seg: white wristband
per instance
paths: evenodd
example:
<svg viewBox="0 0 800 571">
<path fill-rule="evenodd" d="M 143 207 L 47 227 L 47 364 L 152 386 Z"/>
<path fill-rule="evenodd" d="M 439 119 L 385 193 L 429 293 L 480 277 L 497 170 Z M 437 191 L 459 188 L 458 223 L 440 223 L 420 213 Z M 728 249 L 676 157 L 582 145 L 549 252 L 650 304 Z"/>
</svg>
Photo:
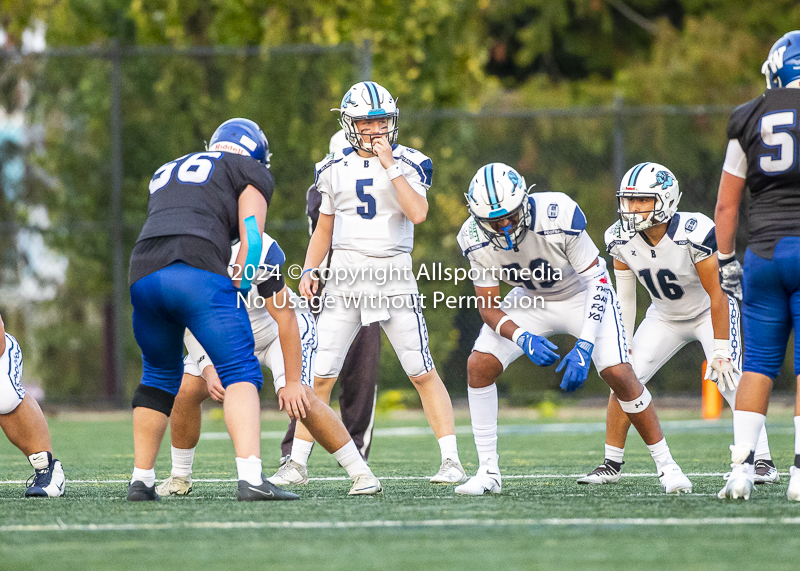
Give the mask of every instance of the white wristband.
<svg viewBox="0 0 800 571">
<path fill-rule="evenodd" d="M 399 164 L 396 163 L 391 166 L 385 170 L 389 180 L 393 180 L 398 177 L 402 175 L 401 168 Z"/>
<path fill-rule="evenodd" d="M 495 328 L 495 331 L 497 334 L 502 336 L 500 331 L 502 326 L 506 321 L 510 321 L 512 319 L 507 315 L 503 315 L 505 316 L 501 317 L 497 324 Z"/>
<path fill-rule="evenodd" d="M 729 349 L 729 339 L 714 339 L 714 348 L 715 352 L 718 351 L 727 352 Z"/>
<path fill-rule="evenodd" d="M 726 254 L 725 254 L 720 251 L 718 251 L 718 259 L 721 261 L 727 260 L 735 257 L 735 250 L 730 253 Z"/>
<path fill-rule="evenodd" d="M 521 328 L 517 328 L 512 335 L 512 341 L 516 344 L 518 339 L 524 332 L 525 334 L 525 330 Z"/>
</svg>

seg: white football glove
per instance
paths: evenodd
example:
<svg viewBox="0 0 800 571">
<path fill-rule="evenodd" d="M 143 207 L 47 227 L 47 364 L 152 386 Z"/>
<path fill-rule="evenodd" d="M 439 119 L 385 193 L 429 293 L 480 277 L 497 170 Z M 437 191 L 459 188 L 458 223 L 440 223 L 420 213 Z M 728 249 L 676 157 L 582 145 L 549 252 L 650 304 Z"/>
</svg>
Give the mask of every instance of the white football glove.
<svg viewBox="0 0 800 571">
<path fill-rule="evenodd" d="M 725 348 L 717 346 L 714 351 L 712 359 L 708 364 L 705 374 L 705 379 L 709 379 L 715 382 L 721 391 L 725 390 L 726 386 L 729 391 L 734 391 L 738 386 L 742 374 L 733 361 L 727 347 L 727 340 L 718 342 L 715 339 L 715 344 L 726 344 Z"/>
<path fill-rule="evenodd" d="M 742 285 L 743 269 L 741 265 L 734 257 L 729 260 L 720 261 L 720 282 L 722 290 L 726 293 L 741 301 L 743 296 Z"/>
</svg>

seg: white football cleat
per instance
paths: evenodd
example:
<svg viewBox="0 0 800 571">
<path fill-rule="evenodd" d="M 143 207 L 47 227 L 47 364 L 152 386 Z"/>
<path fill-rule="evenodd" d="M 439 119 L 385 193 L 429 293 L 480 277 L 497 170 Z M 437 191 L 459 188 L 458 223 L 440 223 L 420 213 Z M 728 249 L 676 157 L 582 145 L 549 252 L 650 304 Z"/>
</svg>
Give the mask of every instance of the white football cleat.
<svg viewBox="0 0 800 571">
<path fill-rule="evenodd" d="M 160 485 L 156 487 L 156 491 L 159 496 L 178 495 L 188 495 L 193 490 L 191 476 L 183 477 L 170 475 L 170 477 L 163 481 Z"/>
<path fill-rule="evenodd" d="M 23 497 L 57 497 L 63 495 L 65 486 L 65 477 L 62 465 L 60 461 L 56 459 L 52 459 L 46 468 L 40 470 L 36 470 L 33 476 L 28 479 L 28 486 Z"/>
<path fill-rule="evenodd" d="M 301 485 L 308 484 L 308 474 L 307 467 L 300 464 L 292 460 L 290 460 L 281 466 L 275 474 L 266 479 L 271 483 L 277 486 L 294 484 Z"/>
<path fill-rule="evenodd" d="M 787 493 L 787 499 L 795 501 L 800 501 L 800 469 L 794 466 L 790 466 L 790 479 L 788 488 Z"/>
<path fill-rule="evenodd" d="M 608 463 L 608 460 L 604 460 L 604 463 L 585 476 L 577 480 L 577 484 L 608 484 L 617 483 L 621 478 L 621 470 L 616 469 Z"/>
<path fill-rule="evenodd" d="M 755 472 L 753 464 L 731 464 L 732 471 L 728 475 L 727 480 L 725 485 L 718 494 L 718 498 L 722 499 L 727 498 L 748 500 L 754 487 Z"/>
<path fill-rule="evenodd" d="M 692 489 L 692 484 L 676 463 L 664 465 L 659 475 L 659 479 L 662 486 L 667 494 L 672 493 L 691 493 Z"/>
<path fill-rule="evenodd" d="M 455 493 L 463 495 L 474 495 L 476 496 L 483 495 L 488 492 L 496 494 L 500 494 L 502 489 L 501 475 L 498 469 L 487 466 L 481 466 L 478 470 L 476 476 L 472 477 L 465 483 L 455 488 Z"/>
<path fill-rule="evenodd" d="M 772 460 L 759 459 L 754 462 L 755 473 L 754 482 L 756 485 L 763 484 L 776 484 L 780 482 L 780 477 L 777 469 L 772 461 Z"/>
<path fill-rule="evenodd" d="M 443 462 L 437 474 L 433 476 L 430 480 L 431 483 L 440 483 L 445 484 L 462 483 L 467 480 L 467 475 L 460 462 L 449 459 L 443 460 Z"/>
<path fill-rule="evenodd" d="M 374 495 L 382 492 L 382 487 L 379 479 L 372 474 L 364 474 L 355 477 L 353 480 L 353 484 L 351 489 L 348 493 L 348 495 Z"/>
</svg>

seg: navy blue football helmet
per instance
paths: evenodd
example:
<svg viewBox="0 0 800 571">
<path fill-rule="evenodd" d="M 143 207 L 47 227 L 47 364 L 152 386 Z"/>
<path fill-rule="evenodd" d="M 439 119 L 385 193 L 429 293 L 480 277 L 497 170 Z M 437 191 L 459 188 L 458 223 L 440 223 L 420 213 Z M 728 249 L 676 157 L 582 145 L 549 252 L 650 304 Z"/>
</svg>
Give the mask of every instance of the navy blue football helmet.
<svg viewBox="0 0 800 571">
<path fill-rule="evenodd" d="M 217 128 L 212 136 L 208 146 L 209 151 L 216 150 L 248 155 L 269 167 L 271 154 L 269 150 L 268 140 L 259 126 L 251 120 L 243 118 L 234 118 L 226 121 Z"/>
<path fill-rule="evenodd" d="M 794 80 L 800 79 L 800 31 L 793 31 L 787 33 L 774 44 L 770 50 L 768 57 L 762 66 L 761 72 L 765 75 L 768 89 L 784 87 Z"/>
</svg>

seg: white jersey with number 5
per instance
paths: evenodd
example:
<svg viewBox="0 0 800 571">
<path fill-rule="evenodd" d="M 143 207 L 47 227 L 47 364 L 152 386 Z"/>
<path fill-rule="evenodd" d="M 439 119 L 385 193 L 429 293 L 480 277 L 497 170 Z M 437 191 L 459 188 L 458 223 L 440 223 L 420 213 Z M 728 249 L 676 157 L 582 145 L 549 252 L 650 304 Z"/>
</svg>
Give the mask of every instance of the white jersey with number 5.
<svg viewBox="0 0 800 571">
<path fill-rule="evenodd" d="M 512 285 L 521 286 L 526 294 L 533 296 L 541 296 L 546 300 L 565 300 L 584 291 L 585 287 L 577 273 L 589 267 L 598 256 L 598 249 L 586 232 L 586 218 L 578 205 L 565 194 L 557 192 L 537 192 L 529 196 L 531 211 L 531 225 L 517 251 L 500 249 L 493 246 L 479 229 L 471 216 L 461 227 L 457 239 L 464 255 L 470 261 L 472 273 L 479 276 L 472 282 L 479 287 L 491 287 L 499 285 L 500 279 Z"/>
<path fill-rule="evenodd" d="M 677 212 L 668 223 L 667 232 L 656 246 L 652 246 L 641 233 L 624 233 L 619 221 L 605 231 L 605 240 L 609 254 L 629 267 L 648 291 L 653 305 L 665 318 L 673 320 L 692 320 L 710 308 L 710 299 L 699 278 L 695 264 L 713 255 L 717 251 L 714 222 L 702 213 Z"/>
<path fill-rule="evenodd" d="M 341 151 L 337 151 L 316 165 L 316 188 L 322 195 L 320 210 L 321 214 L 334 215 L 332 246 L 333 250 L 352 250 L 371 257 L 388 257 L 403 253 L 410 253 L 413 248 L 414 225 L 406 217 L 397 199 L 396 192 L 377 156 L 368 158 L 361 157 L 350 147 Z M 421 195 L 425 197 L 432 180 L 432 164 L 429 158 L 416 150 L 399 145 L 393 145 L 393 157 L 412 188 Z"/>
</svg>

